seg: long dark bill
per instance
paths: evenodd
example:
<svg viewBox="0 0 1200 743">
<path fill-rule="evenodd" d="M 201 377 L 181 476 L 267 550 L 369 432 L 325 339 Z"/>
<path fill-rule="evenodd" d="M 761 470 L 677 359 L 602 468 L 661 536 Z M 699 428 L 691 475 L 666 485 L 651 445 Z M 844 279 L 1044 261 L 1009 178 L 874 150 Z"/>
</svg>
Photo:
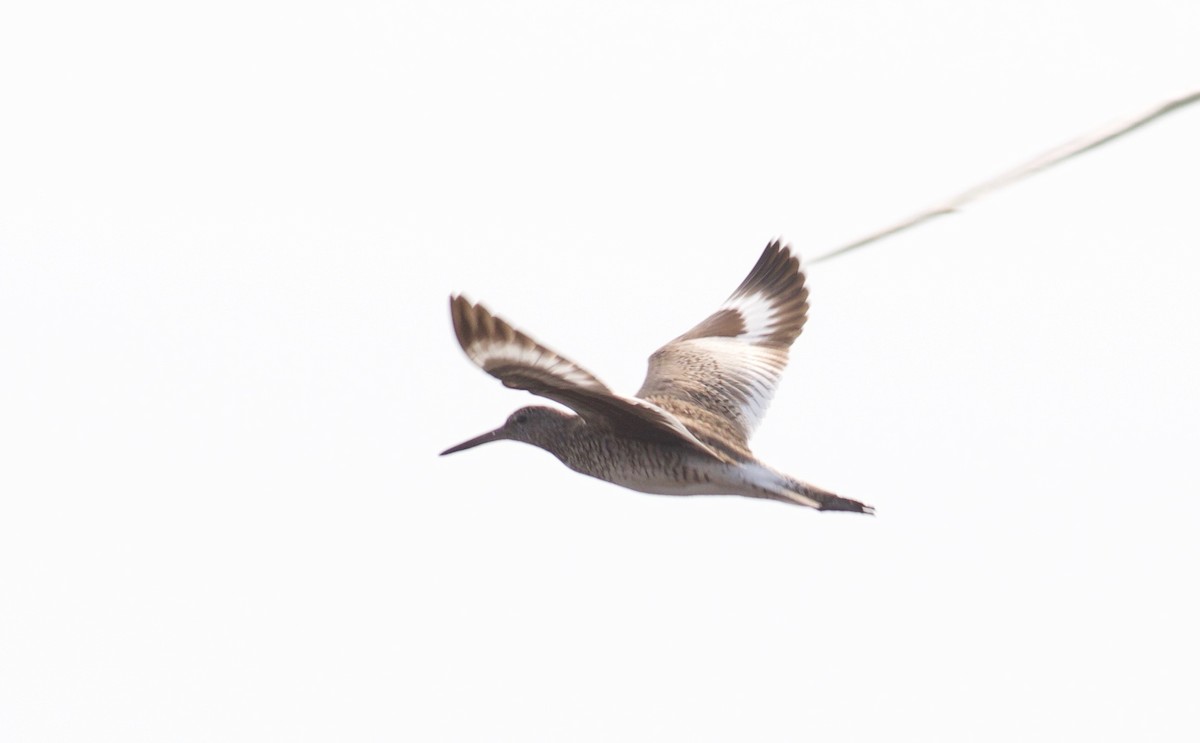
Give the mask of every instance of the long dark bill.
<svg viewBox="0 0 1200 743">
<path fill-rule="evenodd" d="M 439 454 L 439 456 L 447 455 L 478 446 L 479 445 L 491 442 L 499 439 L 500 430 L 498 429 L 493 431 L 486 433 L 447 449 Z"/>
</svg>

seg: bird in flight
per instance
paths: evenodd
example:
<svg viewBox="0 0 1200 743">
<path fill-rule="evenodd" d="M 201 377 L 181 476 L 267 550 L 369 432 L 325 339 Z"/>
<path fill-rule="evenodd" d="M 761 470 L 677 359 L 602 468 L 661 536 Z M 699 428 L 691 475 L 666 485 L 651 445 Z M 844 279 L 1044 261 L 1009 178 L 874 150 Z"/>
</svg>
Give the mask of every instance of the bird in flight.
<svg viewBox="0 0 1200 743">
<path fill-rule="evenodd" d="M 567 406 L 574 414 L 546 406 L 524 407 L 512 413 L 501 427 L 442 451 L 442 456 L 506 438 L 546 449 L 572 470 L 640 492 L 669 495 L 734 495 L 770 499 L 817 509 L 873 514 L 873 508 L 793 478 L 762 463 L 751 452 L 747 442 L 764 415 L 787 362 L 789 348 L 804 328 L 808 306 L 804 272 L 790 247 L 776 240 L 769 244 L 748 276 L 716 312 L 651 355 L 646 380 L 634 397 L 617 394 L 585 369 L 546 347 L 461 295 L 450 296 L 450 311 L 457 338 L 468 358 L 508 387 L 524 390 Z"/>
</svg>

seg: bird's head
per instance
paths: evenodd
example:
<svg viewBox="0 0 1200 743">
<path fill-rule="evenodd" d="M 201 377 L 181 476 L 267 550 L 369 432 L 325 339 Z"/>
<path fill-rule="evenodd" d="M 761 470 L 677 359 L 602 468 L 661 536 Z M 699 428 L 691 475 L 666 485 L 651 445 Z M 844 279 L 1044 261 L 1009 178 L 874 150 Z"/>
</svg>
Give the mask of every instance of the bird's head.
<svg viewBox="0 0 1200 743">
<path fill-rule="evenodd" d="M 478 446 L 489 442 L 507 439 L 531 444 L 544 448 L 561 434 L 565 424 L 575 416 L 550 407 L 538 406 L 530 406 L 519 409 L 511 414 L 501 427 L 461 443 L 442 452 L 442 456 Z"/>
</svg>

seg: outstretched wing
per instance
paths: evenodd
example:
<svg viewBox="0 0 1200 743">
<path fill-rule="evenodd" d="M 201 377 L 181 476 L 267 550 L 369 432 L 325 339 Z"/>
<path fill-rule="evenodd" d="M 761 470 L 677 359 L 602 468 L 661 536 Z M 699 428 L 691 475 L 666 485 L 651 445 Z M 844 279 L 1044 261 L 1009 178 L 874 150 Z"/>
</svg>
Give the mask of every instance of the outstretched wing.
<svg viewBox="0 0 1200 743">
<path fill-rule="evenodd" d="M 588 371 L 535 341 L 492 314 L 487 309 L 460 296 L 451 296 L 450 301 L 451 316 L 459 343 L 472 361 L 510 388 L 525 390 L 560 403 L 573 410 L 591 424 L 605 427 L 624 437 L 684 445 L 721 459 L 713 450 L 701 442 L 674 416 L 651 402 L 614 393 Z"/>
<path fill-rule="evenodd" d="M 693 430 L 714 429 L 719 438 L 744 446 L 766 412 L 787 362 L 789 348 L 801 332 L 806 319 L 808 293 L 798 257 L 792 255 L 791 248 L 776 240 L 768 245 L 752 270 L 726 302 L 704 321 L 658 350 L 650 357 L 647 377 L 637 396 L 671 411 Z"/>
</svg>

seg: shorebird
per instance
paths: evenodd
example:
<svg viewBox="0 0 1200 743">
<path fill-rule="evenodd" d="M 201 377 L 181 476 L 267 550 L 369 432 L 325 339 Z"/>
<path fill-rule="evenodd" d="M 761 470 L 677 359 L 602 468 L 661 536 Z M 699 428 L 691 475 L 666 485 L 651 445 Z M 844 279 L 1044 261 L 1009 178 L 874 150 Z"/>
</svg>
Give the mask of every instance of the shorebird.
<svg viewBox="0 0 1200 743">
<path fill-rule="evenodd" d="M 501 427 L 440 452 L 442 456 L 497 440 L 516 440 L 548 450 L 572 470 L 640 492 L 669 495 L 734 495 L 770 499 L 818 509 L 873 514 L 873 508 L 790 477 L 759 461 L 749 450 L 748 439 L 764 415 L 787 362 L 789 348 L 802 331 L 808 308 L 805 275 L 790 246 L 771 241 L 743 282 L 714 314 L 650 355 L 647 377 L 635 396 L 618 395 L 582 367 L 546 347 L 461 295 L 450 296 L 450 311 L 457 338 L 468 358 L 508 387 L 524 390 L 564 405 L 576 414 L 542 406 L 524 407 L 512 413 Z"/>
</svg>

